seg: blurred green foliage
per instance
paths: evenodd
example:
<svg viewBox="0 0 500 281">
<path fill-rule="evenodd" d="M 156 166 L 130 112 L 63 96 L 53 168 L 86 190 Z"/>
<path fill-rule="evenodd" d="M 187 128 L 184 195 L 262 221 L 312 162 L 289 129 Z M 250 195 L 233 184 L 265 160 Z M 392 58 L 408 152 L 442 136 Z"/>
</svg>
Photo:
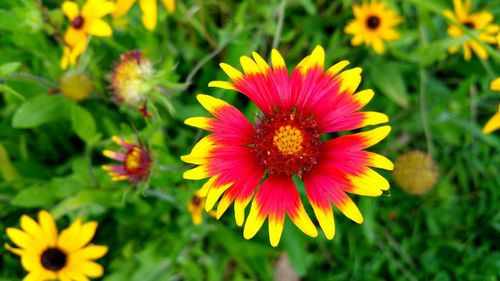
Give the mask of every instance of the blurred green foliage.
<svg viewBox="0 0 500 281">
<path fill-rule="evenodd" d="M 63 48 L 57 38 L 68 24 L 57 0 L 37 1 L 2 0 L 0 6 L 0 177 L 0 243 L 8 241 L 4 228 L 17 225 L 21 214 L 35 215 L 39 209 L 49 209 L 62 227 L 78 216 L 100 222 L 95 243 L 109 245 L 110 251 L 100 262 L 107 268 L 103 280 L 115 281 L 200 280 L 272 280 L 279 253 L 286 253 L 295 272 L 305 280 L 496 280 L 500 274 L 499 232 L 500 228 L 500 140 L 497 135 L 483 135 L 480 128 L 496 110 L 500 96 L 489 89 L 489 82 L 500 74 L 499 60 L 464 62 L 462 55 L 448 55 L 447 48 L 463 39 L 449 39 L 446 34 L 447 23 L 439 11 L 452 8 L 451 1 L 387 1 L 405 19 L 400 28 L 402 39 L 389 45 L 385 55 L 381 57 L 364 47 L 352 48 L 342 29 L 352 17 L 351 1 L 304 0 L 286 1 L 282 31 L 277 33 L 282 1 L 229 0 L 178 1 L 175 13 L 171 15 L 160 9 L 159 22 L 154 32 L 149 32 L 140 24 L 140 10 L 135 6 L 124 21 L 108 19 L 115 29 L 112 38 L 93 38 L 76 69 L 90 74 L 95 84 L 94 97 L 77 104 L 61 95 L 51 95 L 64 72 L 58 67 Z M 360 89 L 374 88 L 377 94 L 367 109 L 387 113 L 394 131 L 374 149 L 392 159 L 411 149 L 427 150 L 432 142 L 432 154 L 439 166 L 441 179 L 430 194 L 420 197 L 407 195 L 393 184 L 391 191 L 380 198 L 353 197 L 366 219 L 363 225 L 357 225 L 336 212 L 337 236 L 330 242 L 321 233 L 316 240 L 306 237 L 287 221 L 281 243 L 277 249 L 269 247 L 266 227 L 251 241 L 245 241 L 230 212 L 217 221 L 207 215 L 201 226 L 193 225 L 186 206 L 193 193 L 203 183 L 182 180 L 182 172 L 188 167 L 179 160 L 202 135 L 182 123 L 186 117 L 206 115 L 194 98 L 197 93 L 213 94 L 235 104 L 251 118 L 257 109 L 239 94 L 207 87 L 208 81 L 228 79 L 218 67 L 219 61 L 237 65 L 240 56 L 255 50 L 266 58 L 270 53 L 275 39 L 289 66 L 293 66 L 318 44 L 325 46 L 327 66 L 345 58 L 365 71 Z M 122 52 L 143 50 L 163 73 L 164 101 L 151 104 L 154 120 L 145 120 L 133 109 L 118 106 L 111 101 L 108 88 L 110 71 Z M 155 168 L 150 181 L 137 187 L 111 181 L 100 165 L 110 163 L 100 153 L 111 146 L 110 136 L 119 135 L 134 140 L 136 132 L 153 150 Z M 17 257 L 0 248 L 0 280 L 19 280 L 25 274 Z M 474 1 L 474 10 L 488 10 L 500 20 L 500 6 L 497 1 Z M 427 142 L 421 119 L 429 119 Z"/>
</svg>

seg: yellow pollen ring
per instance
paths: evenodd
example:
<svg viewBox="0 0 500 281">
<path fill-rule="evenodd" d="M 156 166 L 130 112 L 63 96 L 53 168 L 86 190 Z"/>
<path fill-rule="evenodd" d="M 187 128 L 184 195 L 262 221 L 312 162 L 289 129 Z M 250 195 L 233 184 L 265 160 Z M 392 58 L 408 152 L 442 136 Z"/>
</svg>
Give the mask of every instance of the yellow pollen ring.
<svg viewBox="0 0 500 281">
<path fill-rule="evenodd" d="M 125 161 L 126 161 L 126 165 L 127 169 L 132 170 L 136 169 L 140 166 L 140 162 L 141 150 L 139 147 L 134 147 L 132 151 L 128 154 Z"/>
<path fill-rule="evenodd" d="M 300 152 L 303 148 L 302 144 L 303 140 L 302 131 L 299 129 L 289 125 L 285 126 L 281 126 L 277 131 L 273 139 L 273 143 L 283 155 L 292 155 Z"/>
</svg>

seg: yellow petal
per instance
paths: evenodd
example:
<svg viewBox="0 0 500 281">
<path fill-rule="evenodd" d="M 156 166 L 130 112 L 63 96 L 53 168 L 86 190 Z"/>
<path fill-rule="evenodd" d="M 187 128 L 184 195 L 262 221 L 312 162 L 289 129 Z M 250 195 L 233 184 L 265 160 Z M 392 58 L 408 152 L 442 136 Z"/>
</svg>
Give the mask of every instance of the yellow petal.
<svg viewBox="0 0 500 281">
<path fill-rule="evenodd" d="M 214 118 L 204 117 L 192 117 L 185 120 L 184 123 L 190 126 L 206 130 L 211 130 L 212 127 L 211 122 L 215 120 Z"/>
<path fill-rule="evenodd" d="M 95 245 L 90 245 L 88 246 L 83 248 L 71 254 L 72 258 L 84 260 L 91 260 L 98 259 L 105 255 L 108 251 L 108 247 L 107 246 Z"/>
<path fill-rule="evenodd" d="M 255 61 L 259 67 L 262 73 L 267 73 L 270 69 L 270 67 L 266 61 L 257 53 L 256 52 L 252 52 L 252 56 Z"/>
<path fill-rule="evenodd" d="M 103 37 L 108 37 L 112 35 L 112 30 L 108 23 L 107 24 L 104 20 L 98 19 L 91 23 L 91 25 L 89 25 L 87 29 L 87 33 L 91 35 Z"/>
<path fill-rule="evenodd" d="M 220 63 L 219 65 L 224 72 L 234 81 L 235 81 L 243 77 L 243 75 L 240 71 L 228 64 L 224 63 Z"/>
<path fill-rule="evenodd" d="M 371 152 L 366 152 L 368 156 L 368 161 L 369 161 L 368 165 L 372 167 L 379 168 L 387 170 L 393 170 L 394 166 L 392 162 L 387 158 L 379 154 L 378 154 Z"/>
<path fill-rule="evenodd" d="M 81 220 L 77 219 L 67 228 L 61 231 L 61 233 L 58 242 L 58 248 L 59 248 L 69 253 L 73 251 L 74 249 L 74 245 L 78 236 L 78 234 L 81 228 Z"/>
<path fill-rule="evenodd" d="M 73 251 L 81 248 L 88 244 L 92 239 L 94 236 L 98 225 L 96 221 L 91 221 L 82 225 L 79 231 L 74 239 L 73 243 L 72 243 L 70 252 L 74 252 Z"/>
<path fill-rule="evenodd" d="M 210 177 L 207 167 L 204 165 L 202 165 L 184 172 L 183 177 L 184 179 L 197 180 L 204 179 Z"/>
<path fill-rule="evenodd" d="M 373 97 L 374 95 L 374 91 L 370 89 L 365 90 L 361 91 L 353 95 L 353 98 L 363 107 L 369 103 Z"/>
<path fill-rule="evenodd" d="M 171 14 L 175 11 L 176 1 L 177 0 L 162 0 L 163 5 L 166 7 L 167 11 Z"/>
<path fill-rule="evenodd" d="M 233 83 L 226 81 L 211 81 L 210 83 L 209 81 L 208 87 L 213 87 L 230 90 L 236 90 Z"/>
<path fill-rule="evenodd" d="M 126 14 L 131 8 L 135 1 L 136 0 L 117 0 L 115 4 L 115 9 L 112 15 L 114 16 L 112 17 L 118 18 Z"/>
<path fill-rule="evenodd" d="M 51 215 L 47 211 L 43 210 L 38 213 L 38 220 L 39 224 L 43 230 L 48 243 L 51 247 L 55 247 L 57 243 L 58 237 L 58 233 L 56 225 Z"/>
<path fill-rule="evenodd" d="M 318 233 L 316 228 L 309 217 L 302 203 L 300 201 L 299 205 L 296 210 L 296 214 L 292 217 L 291 215 L 290 217 L 294 224 L 303 232 L 309 236 L 313 237 L 317 237 Z"/>
<path fill-rule="evenodd" d="M 220 99 L 207 95 L 201 94 L 197 94 L 197 99 L 204 108 L 208 111 L 213 114 L 220 108 L 230 106 L 228 103 Z"/>
<path fill-rule="evenodd" d="M 358 208 L 352 200 L 347 196 L 346 195 L 343 202 L 336 204 L 336 205 L 343 214 L 350 219 L 359 224 L 363 223 L 363 217 Z"/>
<path fill-rule="evenodd" d="M 215 144 L 211 139 L 210 134 L 209 136 L 202 138 L 193 148 L 190 154 L 188 155 L 181 156 L 181 160 L 187 163 L 189 163 L 199 165 L 206 164 L 211 150 L 213 149 Z"/>
<path fill-rule="evenodd" d="M 49 246 L 46 239 L 42 229 L 31 217 L 24 215 L 21 216 L 20 222 L 21 228 L 28 234 L 32 237 L 43 247 L 47 247 Z"/>
<path fill-rule="evenodd" d="M 330 205 L 326 210 L 321 208 L 315 204 L 311 203 L 311 207 L 312 206 L 317 219 L 327 239 L 331 240 L 334 238 L 335 234 L 335 228 L 333 211 Z"/>
<path fill-rule="evenodd" d="M 84 274 L 92 278 L 102 277 L 104 271 L 102 266 L 94 262 L 90 261 L 85 261 L 87 262 L 82 262 L 79 266 L 79 271 L 80 271 Z"/>
<path fill-rule="evenodd" d="M 280 217 L 270 214 L 268 222 L 269 234 L 270 243 L 272 247 L 276 247 L 279 243 L 282 233 L 284 225 L 284 216 Z"/>
<path fill-rule="evenodd" d="M 211 210 L 217 201 L 220 197 L 228 188 L 232 186 L 233 183 L 229 183 L 221 185 L 216 185 L 212 186 L 208 192 L 205 204 L 205 209 L 207 212 Z"/>
<path fill-rule="evenodd" d="M 250 239 L 255 236 L 255 235 L 262 226 L 266 217 L 262 214 L 260 214 L 260 209 L 259 211 L 258 202 L 257 204 L 255 199 L 252 203 L 249 214 L 244 227 L 244 232 L 243 234 L 245 239 Z"/>
<path fill-rule="evenodd" d="M 286 68 L 285 62 L 278 50 L 274 49 L 273 49 L 271 53 L 271 61 L 273 69 L 284 68 Z"/>
<path fill-rule="evenodd" d="M 337 76 L 339 80 L 340 78 L 341 83 L 340 92 L 344 92 L 345 91 L 350 94 L 354 93 L 355 91 L 358 87 L 361 82 L 361 75 L 362 69 L 358 67 L 355 68 L 351 69 L 342 72 Z"/>
<path fill-rule="evenodd" d="M 490 89 L 493 91 L 500 91 L 500 77 L 497 78 L 492 81 L 490 85 Z"/>
<path fill-rule="evenodd" d="M 247 56 L 241 56 L 240 59 L 240 63 L 246 75 L 256 74 L 260 73 L 260 69 L 258 65 L 256 64 L 254 60 Z"/>
<path fill-rule="evenodd" d="M 389 120 L 388 116 L 382 113 L 376 112 L 371 112 L 367 111 L 369 112 L 363 112 L 364 117 L 361 127 L 372 125 L 377 125 L 379 124 L 388 122 Z"/>
<path fill-rule="evenodd" d="M 217 207 L 216 218 L 219 219 L 225 212 L 231 204 L 233 201 L 228 193 L 226 193 L 222 198 L 219 203 Z"/>
<path fill-rule="evenodd" d="M 488 134 L 500 128 L 500 112 L 498 112 L 494 114 L 485 125 L 482 130 L 484 134 Z"/>
<path fill-rule="evenodd" d="M 252 198 L 252 196 L 248 196 L 250 197 L 244 199 L 238 198 L 235 201 L 234 209 L 235 213 L 235 219 L 236 223 L 239 227 L 243 226 L 243 224 L 245 220 L 245 210 L 247 206 Z"/>
<path fill-rule="evenodd" d="M 151 31 L 155 28 L 157 21 L 157 0 L 139 0 L 139 6 L 142 12 L 142 21 L 145 28 Z"/>
<path fill-rule="evenodd" d="M 15 228 L 7 228 L 6 233 L 8 234 L 7 235 L 14 244 L 23 249 L 26 249 L 30 251 L 39 251 L 43 249 L 43 245 L 39 245 L 35 239 L 23 231 L 19 229 Z"/>
<path fill-rule="evenodd" d="M 62 6 L 62 8 L 63 12 L 67 18 L 71 21 L 76 17 L 79 15 L 79 8 L 77 3 L 70 1 L 65 1 Z"/>
<path fill-rule="evenodd" d="M 349 63 L 349 61 L 345 60 L 343 60 L 330 67 L 326 72 L 333 77 L 335 76 L 346 67 Z"/>
</svg>

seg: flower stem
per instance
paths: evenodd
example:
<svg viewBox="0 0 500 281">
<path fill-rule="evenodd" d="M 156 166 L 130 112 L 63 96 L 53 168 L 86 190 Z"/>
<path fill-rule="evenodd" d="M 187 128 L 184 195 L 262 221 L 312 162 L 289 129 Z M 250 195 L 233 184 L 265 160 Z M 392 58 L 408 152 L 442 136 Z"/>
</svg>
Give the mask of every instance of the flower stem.
<svg viewBox="0 0 500 281">
<path fill-rule="evenodd" d="M 279 7 L 277 17 L 278 15 L 278 19 L 277 26 L 273 40 L 272 47 L 274 49 L 278 48 L 279 42 L 280 40 L 283 27 L 284 18 L 286 5 L 287 0 L 282 0 Z"/>
<path fill-rule="evenodd" d="M 431 155 L 433 155 L 434 150 L 432 138 L 432 134 L 430 128 L 428 119 L 428 115 L 426 97 L 426 88 L 427 80 L 426 71 L 424 65 L 420 63 L 419 70 L 419 76 L 420 80 L 419 89 L 419 98 L 421 119 L 422 125 L 424 132 L 428 153 Z M 425 31 L 425 25 L 423 21 L 424 11 L 420 9 L 419 22 L 419 28 L 420 40 L 422 45 L 428 45 L 428 40 L 427 35 Z"/>
</svg>

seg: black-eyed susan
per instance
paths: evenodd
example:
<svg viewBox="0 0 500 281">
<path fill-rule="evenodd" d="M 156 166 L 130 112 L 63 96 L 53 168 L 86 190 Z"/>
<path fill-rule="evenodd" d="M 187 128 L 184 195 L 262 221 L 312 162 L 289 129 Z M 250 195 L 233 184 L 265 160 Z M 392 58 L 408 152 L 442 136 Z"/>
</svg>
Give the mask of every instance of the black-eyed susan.
<svg viewBox="0 0 500 281">
<path fill-rule="evenodd" d="M 76 2 L 69 1 L 65 1 L 62 6 L 62 9 L 65 15 L 69 19 L 70 24 L 64 36 L 65 47 L 62 61 L 61 62 L 61 68 L 65 69 L 69 65 L 67 64 L 75 65 L 77 59 L 85 50 L 88 40 L 89 35 L 105 37 L 108 37 L 112 35 L 112 28 L 101 18 L 113 12 L 115 8 L 114 3 L 108 0 L 87 0 L 81 10 Z"/>
<path fill-rule="evenodd" d="M 484 134 L 488 134 L 500 128 L 500 102 L 498 106 L 498 111 L 492 116 L 484 126 L 482 130 Z M 493 91 L 500 91 L 500 76 L 492 81 L 490 85 L 490 89 Z"/>
<path fill-rule="evenodd" d="M 158 4 L 158 0 L 139 0 L 139 6 L 142 12 L 142 20 L 143 26 L 147 29 L 151 31 L 156 27 L 157 22 Z M 113 17 L 117 18 L 121 17 L 127 13 L 136 1 L 137 0 L 116 0 L 116 9 L 113 14 Z M 170 14 L 174 13 L 175 8 L 176 0 L 162 0 L 162 2 L 165 7 Z"/>
<path fill-rule="evenodd" d="M 377 112 L 359 112 L 374 96 L 372 89 L 354 93 L 361 81 L 361 67 L 341 72 L 348 62 L 344 60 L 324 71 L 325 52 L 320 45 L 289 74 L 284 59 L 276 49 L 271 52 L 272 67 L 257 53 L 253 52 L 253 59 L 244 55 L 239 59 L 244 73 L 225 63 L 219 64 L 232 81 L 212 81 L 209 86 L 241 92 L 257 105 L 262 112 L 253 125 L 237 108 L 222 100 L 203 94 L 197 95 L 198 101 L 216 118 L 202 117 L 193 117 L 186 120 L 186 124 L 213 132 L 196 143 L 189 155 L 183 156 L 182 160 L 199 166 L 185 172 L 184 178 L 193 180 L 208 179 L 200 191 L 200 196 L 206 197 L 205 210 L 210 211 L 221 197 L 217 210 L 218 219 L 234 201 L 236 225 L 242 226 L 245 219 L 245 208 L 253 200 L 244 228 L 244 237 L 249 240 L 257 233 L 267 218 L 271 245 L 276 246 L 279 242 L 287 215 L 299 229 L 313 238 L 318 234 L 303 205 L 294 181 L 295 176 L 304 182 L 306 193 L 327 239 L 333 239 L 335 231 L 331 202 L 349 218 L 358 223 L 364 221 L 361 213 L 345 192 L 376 197 L 389 188 L 387 180 L 369 167 L 392 170 L 393 163 L 384 156 L 364 150 L 385 138 L 390 132 L 390 126 L 384 126 L 363 132 L 340 136 L 326 141 L 324 135 L 388 122 L 388 116 Z"/>
<path fill-rule="evenodd" d="M 122 54 L 119 60 L 114 66 L 111 76 L 111 86 L 114 96 L 115 102 L 132 106 L 137 107 L 143 106 L 146 102 L 149 94 L 153 87 L 149 82 L 154 72 L 151 61 L 139 51 L 129 51 L 129 52 Z"/>
<path fill-rule="evenodd" d="M 384 53 L 385 47 L 385 42 L 399 40 L 400 34 L 395 29 L 397 25 L 401 23 L 402 19 L 393 11 L 388 8 L 385 3 L 374 0 L 369 3 L 364 2 L 360 5 L 353 5 L 353 10 L 355 19 L 348 23 L 344 31 L 348 34 L 353 35 L 351 42 L 352 46 L 357 46 L 363 43 L 372 47 L 377 54 L 381 54 Z"/>
<path fill-rule="evenodd" d="M 87 99 L 92 93 L 94 86 L 91 78 L 87 74 L 75 71 L 69 71 L 62 76 L 59 82 L 59 89 L 62 94 L 70 99 L 77 101 L 81 101 Z"/>
<path fill-rule="evenodd" d="M 398 186 L 406 192 L 415 195 L 423 195 L 432 190 L 435 185 L 439 175 L 439 171 L 432 157 L 426 153 L 416 150 L 405 153 L 398 157 L 398 158 L 394 164 L 393 176 Z"/>
<path fill-rule="evenodd" d="M 469 61 L 472 56 L 472 51 L 474 51 L 479 58 L 484 60 L 489 57 L 487 50 L 477 42 L 480 41 L 490 44 L 497 44 L 496 34 L 500 31 L 500 25 L 493 23 L 494 17 L 489 11 L 483 11 L 475 13 L 469 13 L 472 2 L 471 0 L 466 0 L 465 3 L 460 0 L 453 0 L 454 12 L 450 10 L 445 10 L 444 15 L 454 22 L 458 22 L 477 34 L 472 38 L 462 43 L 462 47 L 465 61 Z M 447 31 L 450 36 L 456 38 L 464 36 L 464 32 L 457 25 L 451 24 Z M 448 51 L 453 54 L 458 52 L 460 45 L 456 45 L 451 47 L 450 47 Z"/>
<path fill-rule="evenodd" d="M 113 136 L 112 140 L 122 147 L 123 152 L 116 152 L 109 150 L 104 150 L 103 153 L 106 157 L 122 162 L 120 164 L 114 165 L 106 165 L 102 166 L 102 170 L 108 171 L 113 181 L 129 180 L 135 184 L 146 179 L 149 175 L 151 170 L 151 156 L 149 151 L 142 142 L 135 144 L 127 141 L 117 136 Z"/>
<path fill-rule="evenodd" d="M 97 222 L 91 221 L 83 224 L 79 218 L 59 234 L 55 223 L 51 215 L 46 211 L 40 211 L 38 214 L 38 223 L 28 216 L 23 215 L 20 220 L 21 229 L 15 228 L 7 228 L 6 233 L 11 240 L 18 248 L 14 248 L 6 244 L 6 248 L 13 253 L 20 256 L 22 265 L 29 274 L 22 280 L 27 281 L 36 281 L 59 280 L 63 281 L 78 280 L 88 280 L 88 278 L 97 278 L 103 275 L 103 267 L 93 261 L 107 254 L 108 249 L 106 246 L 94 245 L 89 245 L 95 233 L 97 226 Z"/>
</svg>

